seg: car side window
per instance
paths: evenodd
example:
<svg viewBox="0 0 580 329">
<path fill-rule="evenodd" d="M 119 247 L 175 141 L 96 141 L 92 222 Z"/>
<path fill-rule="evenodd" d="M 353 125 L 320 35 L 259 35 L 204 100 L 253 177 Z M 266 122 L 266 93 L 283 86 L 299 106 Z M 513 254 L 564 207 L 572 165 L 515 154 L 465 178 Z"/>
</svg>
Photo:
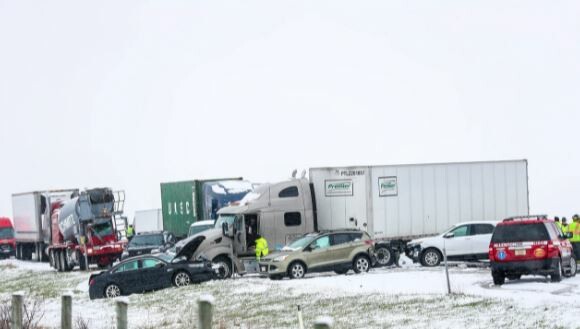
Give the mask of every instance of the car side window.
<svg viewBox="0 0 580 329">
<path fill-rule="evenodd" d="M 462 225 L 464 226 L 460 226 L 451 231 L 451 233 L 454 233 L 454 237 L 460 237 L 467 236 L 469 232 L 468 227 L 469 229 L 469 225 Z"/>
<path fill-rule="evenodd" d="M 332 235 L 332 245 L 337 245 L 344 244 L 348 243 L 352 241 L 351 236 L 350 234 L 346 233 L 338 233 L 340 234 L 336 234 Z"/>
<path fill-rule="evenodd" d="M 298 189 L 296 186 L 290 186 L 292 187 L 288 187 L 279 192 L 279 198 L 293 197 L 297 197 L 299 196 Z"/>
<path fill-rule="evenodd" d="M 363 234 L 362 232 L 360 233 L 350 233 L 350 240 L 354 242 L 359 241 L 363 238 Z"/>
<path fill-rule="evenodd" d="M 494 226 L 489 224 L 473 224 L 472 227 L 471 231 L 471 235 L 477 235 L 488 234 L 492 234 L 494 229 Z"/>
<path fill-rule="evenodd" d="M 312 249 L 324 249 L 329 247 L 330 245 L 330 237 L 328 236 L 324 236 L 322 237 L 317 239 L 312 245 Z"/>
<path fill-rule="evenodd" d="M 138 268 L 138 262 L 136 259 L 135 261 L 131 261 L 124 264 L 115 270 L 115 273 L 127 272 L 128 271 L 137 270 Z"/>
<path fill-rule="evenodd" d="M 147 258 L 149 259 L 143 259 L 142 262 L 142 267 L 143 269 L 150 268 L 155 268 L 158 264 L 162 264 L 162 262 L 156 259 L 152 259 Z"/>
</svg>

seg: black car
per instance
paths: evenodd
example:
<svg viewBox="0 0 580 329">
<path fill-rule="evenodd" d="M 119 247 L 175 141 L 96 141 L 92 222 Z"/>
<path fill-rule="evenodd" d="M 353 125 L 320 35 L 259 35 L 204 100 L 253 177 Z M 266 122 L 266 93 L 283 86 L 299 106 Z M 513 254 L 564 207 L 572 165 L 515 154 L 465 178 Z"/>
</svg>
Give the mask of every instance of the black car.
<svg viewBox="0 0 580 329">
<path fill-rule="evenodd" d="M 104 298 L 110 298 L 166 288 L 172 286 L 185 286 L 191 283 L 199 283 L 213 279 L 215 275 L 211 262 L 207 259 L 189 260 L 205 237 L 199 237 L 186 244 L 175 256 L 168 253 L 161 253 L 153 255 L 141 255 L 124 260 L 109 270 L 91 275 L 89 279 L 89 299 Z"/>
<path fill-rule="evenodd" d="M 175 239 L 173 235 L 165 231 L 157 231 L 151 232 L 140 233 L 132 237 L 125 250 L 122 255 L 122 259 L 126 259 L 126 258 L 145 254 L 149 254 L 157 252 L 163 252 L 172 247 L 175 243 Z"/>
</svg>

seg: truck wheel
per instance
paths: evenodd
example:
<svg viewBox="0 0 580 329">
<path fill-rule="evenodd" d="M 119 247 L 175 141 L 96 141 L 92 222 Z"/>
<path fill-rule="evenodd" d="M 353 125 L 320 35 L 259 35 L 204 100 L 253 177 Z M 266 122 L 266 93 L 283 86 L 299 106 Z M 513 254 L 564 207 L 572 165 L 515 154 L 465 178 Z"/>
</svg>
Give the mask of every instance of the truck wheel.
<svg viewBox="0 0 580 329">
<path fill-rule="evenodd" d="M 63 271 L 69 271 L 68 259 L 67 258 L 66 252 L 67 251 L 63 250 L 59 252 L 60 260 L 60 270 Z"/>
<path fill-rule="evenodd" d="M 562 270 L 561 259 L 558 259 L 558 261 L 553 273 L 550 276 L 551 282 L 560 282 L 562 279 Z"/>
<path fill-rule="evenodd" d="M 494 284 L 495 285 L 499 286 L 504 284 L 505 282 L 505 276 L 503 273 L 499 272 L 492 271 L 492 276 Z"/>
<path fill-rule="evenodd" d="M 436 249 L 432 248 L 428 248 L 430 249 L 425 250 L 422 255 L 421 258 L 421 262 L 423 266 L 432 267 L 438 266 L 441 262 L 442 258 L 441 252 L 440 252 Z"/>
<path fill-rule="evenodd" d="M 176 273 L 173 278 L 173 282 L 176 287 L 181 287 L 189 285 L 191 281 L 189 274 L 183 271 L 179 271 L 181 272 Z"/>
<path fill-rule="evenodd" d="M 304 265 L 300 262 L 294 262 L 289 266 L 288 270 L 288 274 L 291 279 L 299 279 L 304 277 L 306 273 L 306 269 Z"/>
<path fill-rule="evenodd" d="M 354 258 L 353 263 L 353 270 L 357 273 L 368 272 L 371 266 L 371 264 L 370 260 L 367 256 L 363 255 L 359 255 Z"/>
<path fill-rule="evenodd" d="M 22 260 L 22 249 L 20 244 L 18 242 L 16 245 L 16 256 L 15 254 L 16 259 L 20 260 L 21 258 Z"/>
<path fill-rule="evenodd" d="M 56 267 L 57 271 L 61 272 L 63 271 L 61 257 L 61 251 L 59 250 L 55 250 L 54 253 L 55 269 Z"/>
<path fill-rule="evenodd" d="M 49 265 L 53 268 L 55 268 L 54 257 L 53 251 L 51 249 L 49 252 Z"/>
<path fill-rule="evenodd" d="M 230 278 L 232 275 L 232 262 L 229 257 L 224 256 L 220 256 L 218 257 L 217 257 L 212 261 L 213 265 L 219 266 L 218 267 L 218 276 L 217 274 L 218 279 L 223 279 Z"/>
<path fill-rule="evenodd" d="M 107 298 L 113 298 L 118 297 L 121 295 L 121 291 L 118 285 L 114 284 L 110 284 L 108 285 L 107 285 L 104 292 L 104 296 Z"/>
<path fill-rule="evenodd" d="M 394 254 L 391 248 L 388 247 L 384 245 L 381 245 L 376 248 L 375 249 L 375 255 L 379 266 L 390 266 L 394 264 Z"/>
<path fill-rule="evenodd" d="M 77 251 L 77 255 L 79 262 L 79 267 L 81 271 L 86 271 L 88 267 L 87 266 L 84 255 L 79 251 Z"/>
</svg>

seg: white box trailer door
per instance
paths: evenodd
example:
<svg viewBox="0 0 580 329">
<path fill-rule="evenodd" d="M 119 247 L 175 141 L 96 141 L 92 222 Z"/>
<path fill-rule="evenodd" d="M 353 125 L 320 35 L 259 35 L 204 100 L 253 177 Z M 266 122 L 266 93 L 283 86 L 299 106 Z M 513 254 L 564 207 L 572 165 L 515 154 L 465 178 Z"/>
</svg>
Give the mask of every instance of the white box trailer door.
<svg viewBox="0 0 580 329">
<path fill-rule="evenodd" d="M 370 190 L 368 183 L 370 176 L 368 167 L 349 167 L 345 168 L 314 168 L 310 169 L 309 176 L 312 185 L 313 183 L 317 209 L 318 230 L 348 228 L 355 228 L 366 230 L 369 216 L 369 208 Z"/>
<path fill-rule="evenodd" d="M 12 196 L 13 221 L 16 240 L 22 242 L 37 242 L 42 241 L 42 233 L 40 208 L 39 203 L 40 201 L 38 193 L 23 193 L 21 194 L 16 194 Z"/>
<path fill-rule="evenodd" d="M 136 211 L 133 223 L 135 231 L 139 233 L 145 232 L 158 231 L 163 230 L 163 225 L 161 209 L 152 209 L 150 210 L 144 210 Z"/>
<path fill-rule="evenodd" d="M 480 220 L 499 221 L 510 216 L 525 215 L 529 212 L 528 199 L 527 160 L 516 160 L 514 161 L 502 161 L 436 164 L 379 166 L 371 167 L 372 195 L 372 221 L 368 224 L 375 236 L 389 238 L 402 238 L 436 234 L 459 222 Z"/>
</svg>

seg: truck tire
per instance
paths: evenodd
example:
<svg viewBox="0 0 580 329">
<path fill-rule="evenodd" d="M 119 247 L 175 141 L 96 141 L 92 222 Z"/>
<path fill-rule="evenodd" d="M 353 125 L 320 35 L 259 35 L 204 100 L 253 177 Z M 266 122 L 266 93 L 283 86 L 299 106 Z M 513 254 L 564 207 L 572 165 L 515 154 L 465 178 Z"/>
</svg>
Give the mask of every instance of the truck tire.
<svg viewBox="0 0 580 329">
<path fill-rule="evenodd" d="M 69 266 L 67 257 L 66 252 L 66 250 L 63 250 L 59 252 L 60 256 L 60 263 L 61 271 L 69 271 Z"/>
<path fill-rule="evenodd" d="M 304 277 L 306 273 L 306 267 L 302 262 L 296 261 L 292 263 L 291 263 L 289 267 L 288 268 L 288 276 L 292 279 L 299 279 Z"/>
<path fill-rule="evenodd" d="M 232 275 L 232 262 L 230 258 L 226 256 L 218 256 L 212 260 L 213 265 L 217 265 L 219 267 L 218 274 L 218 279 L 226 279 L 231 277 Z"/>
<path fill-rule="evenodd" d="M 52 268 L 56 268 L 54 258 L 54 252 L 51 250 L 49 250 L 49 264 Z"/>
<path fill-rule="evenodd" d="M 493 284 L 499 286 L 504 284 L 505 282 L 505 276 L 503 273 L 495 271 L 492 271 Z"/>
<path fill-rule="evenodd" d="M 550 277 L 551 282 L 559 282 L 562 280 L 563 272 L 561 259 L 558 259 L 558 261 L 556 267 Z"/>
<path fill-rule="evenodd" d="M 77 255 L 79 263 L 79 267 L 81 271 L 86 271 L 88 267 L 87 266 L 84 255 L 79 251 L 77 251 Z"/>
<path fill-rule="evenodd" d="M 61 252 L 62 251 L 58 250 L 53 251 L 53 252 L 55 264 L 55 267 L 59 273 L 63 271 L 61 257 Z"/>
<path fill-rule="evenodd" d="M 18 243 L 16 243 L 15 257 L 19 260 L 22 259 L 22 246 Z"/>
<path fill-rule="evenodd" d="M 371 262 L 368 256 L 364 255 L 358 255 L 354 258 L 353 263 L 353 269 L 355 273 L 357 273 L 368 272 L 371 266 Z"/>
<path fill-rule="evenodd" d="M 424 266 L 429 267 L 433 267 L 437 266 L 441 263 L 442 259 L 442 256 L 441 252 L 434 248 L 428 248 L 422 253 L 421 258 L 421 264 Z"/>
<path fill-rule="evenodd" d="M 385 245 L 379 245 L 379 246 L 375 248 L 375 256 L 377 261 L 377 265 L 380 266 L 389 266 L 393 265 L 395 260 L 394 253 L 392 249 Z"/>
</svg>

